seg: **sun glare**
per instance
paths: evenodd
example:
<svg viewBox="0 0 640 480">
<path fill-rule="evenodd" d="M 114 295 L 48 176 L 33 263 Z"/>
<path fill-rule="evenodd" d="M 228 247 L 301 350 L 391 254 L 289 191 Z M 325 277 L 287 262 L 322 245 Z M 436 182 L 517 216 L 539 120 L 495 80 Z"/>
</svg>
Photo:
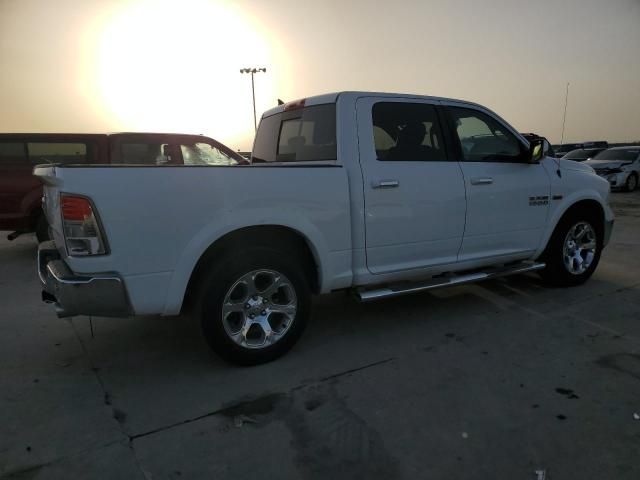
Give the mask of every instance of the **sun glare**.
<svg viewBox="0 0 640 480">
<path fill-rule="evenodd" d="M 253 133 L 253 125 L 250 77 L 239 73 L 240 68 L 250 66 L 267 67 L 267 73 L 256 78 L 256 98 L 258 113 L 276 103 L 272 77 L 269 73 L 270 47 L 257 28 L 227 5 L 200 0 L 183 0 L 179 2 L 142 0 L 125 4 L 110 17 L 99 39 L 97 63 L 98 87 L 104 108 L 108 109 L 120 127 L 128 130 L 167 131 L 209 134 L 223 141 L 240 143 Z"/>
</svg>

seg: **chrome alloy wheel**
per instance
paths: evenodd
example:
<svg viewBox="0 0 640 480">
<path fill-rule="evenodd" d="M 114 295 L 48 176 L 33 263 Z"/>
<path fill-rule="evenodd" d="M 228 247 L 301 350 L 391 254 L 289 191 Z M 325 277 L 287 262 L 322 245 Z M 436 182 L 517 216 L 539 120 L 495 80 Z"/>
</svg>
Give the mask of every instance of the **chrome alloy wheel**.
<svg viewBox="0 0 640 480">
<path fill-rule="evenodd" d="M 579 275 L 584 273 L 590 266 L 596 254 L 597 242 L 595 230 L 589 223 L 582 221 L 574 225 L 568 232 L 564 242 L 563 253 L 564 264 L 568 272 L 574 275 Z"/>
<path fill-rule="evenodd" d="M 234 342 L 242 347 L 255 349 L 264 348 L 274 344 L 280 340 L 290 328 L 295 318 L 297 310 L 297 299 L 292 283 L 282 274 L 273 270 L 262 269 L 252 271 L 244 275 L 235 282 L 227 292 L 222 307 L 222 320 L 225 331 Z"/>
</svg>

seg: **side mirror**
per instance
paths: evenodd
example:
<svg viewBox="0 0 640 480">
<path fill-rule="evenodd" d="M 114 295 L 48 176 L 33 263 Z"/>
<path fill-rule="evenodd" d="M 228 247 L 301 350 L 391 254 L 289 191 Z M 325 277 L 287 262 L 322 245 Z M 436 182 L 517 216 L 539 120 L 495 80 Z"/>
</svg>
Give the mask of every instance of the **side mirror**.
<svg viewBox="0 0 640 480">
<path fill-rule="evenodd" d="M 535 139 L 530 141 L 529 148 L 529 154 L 528 163 L 535 164 L 539 163 L 542 158 L 544 158 L 544 139 Z"/>
</svg>

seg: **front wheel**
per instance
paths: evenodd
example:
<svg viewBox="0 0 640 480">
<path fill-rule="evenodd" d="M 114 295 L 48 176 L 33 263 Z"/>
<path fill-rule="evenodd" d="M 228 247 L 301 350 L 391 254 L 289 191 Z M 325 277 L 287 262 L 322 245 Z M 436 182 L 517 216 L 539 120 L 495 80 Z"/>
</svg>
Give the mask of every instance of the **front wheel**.
<svg viewBox="0 0 640 480">
<path fill-rule="evenodd" d="M 310 291 L 305 273 L 295 255 L 266 247 L 255 247 L 245 249 L 218 263 L 202 281 L 197 310 L 207 342 L 218 355 L 230 362 L 243 365 L 254 365 L 274 360 L 288 351 L 300 337 L 307 323 L 310 309 Z"/>
<path fill-rule="evenodd" d="M 539 273 L 547 283 L 556 286 L 573 286 L 582 284 L 594 273 L 599 261 L 603 246 L 603 235 L 595 216 L 591 215 L 587 212 L 577 212 L 567 216 L 559 223 L 550 240 L 546 251 L 542 258 L 547 266 Z"/>
<path fill-rule="evenodd" d="M 636 173 L 634 172 L 629 175 L 627 179 L 625 184 L 625 188 L 627 192 L 632 192 L 637 188 L 638 182 L 638 177 Z"/>
</svg>

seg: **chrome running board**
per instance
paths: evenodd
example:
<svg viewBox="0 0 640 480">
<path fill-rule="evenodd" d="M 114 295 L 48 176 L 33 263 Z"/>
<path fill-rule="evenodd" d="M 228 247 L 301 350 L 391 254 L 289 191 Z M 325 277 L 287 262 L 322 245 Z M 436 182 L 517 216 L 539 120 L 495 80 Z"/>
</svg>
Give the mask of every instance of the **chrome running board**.
<svg viewBox="0 0 640 480">
<path fill-rule="evenodd" d="M 545 267 L 545 263 L 534 263 L 528 262 L 497 268 L 493 268 L 472 273 L 462 274 L 452 274 L 445 277 L 438 277 L 425 281 L 389 285 L 379 288 L 368 289 L 362 288 L 357 289 L 355 293 L 358 300 L 362 302 L 367 302 L 385 298 L 420 292 L 433 289 L 470 283 L 505 276 L 539 270 Z"/>
</svg>

